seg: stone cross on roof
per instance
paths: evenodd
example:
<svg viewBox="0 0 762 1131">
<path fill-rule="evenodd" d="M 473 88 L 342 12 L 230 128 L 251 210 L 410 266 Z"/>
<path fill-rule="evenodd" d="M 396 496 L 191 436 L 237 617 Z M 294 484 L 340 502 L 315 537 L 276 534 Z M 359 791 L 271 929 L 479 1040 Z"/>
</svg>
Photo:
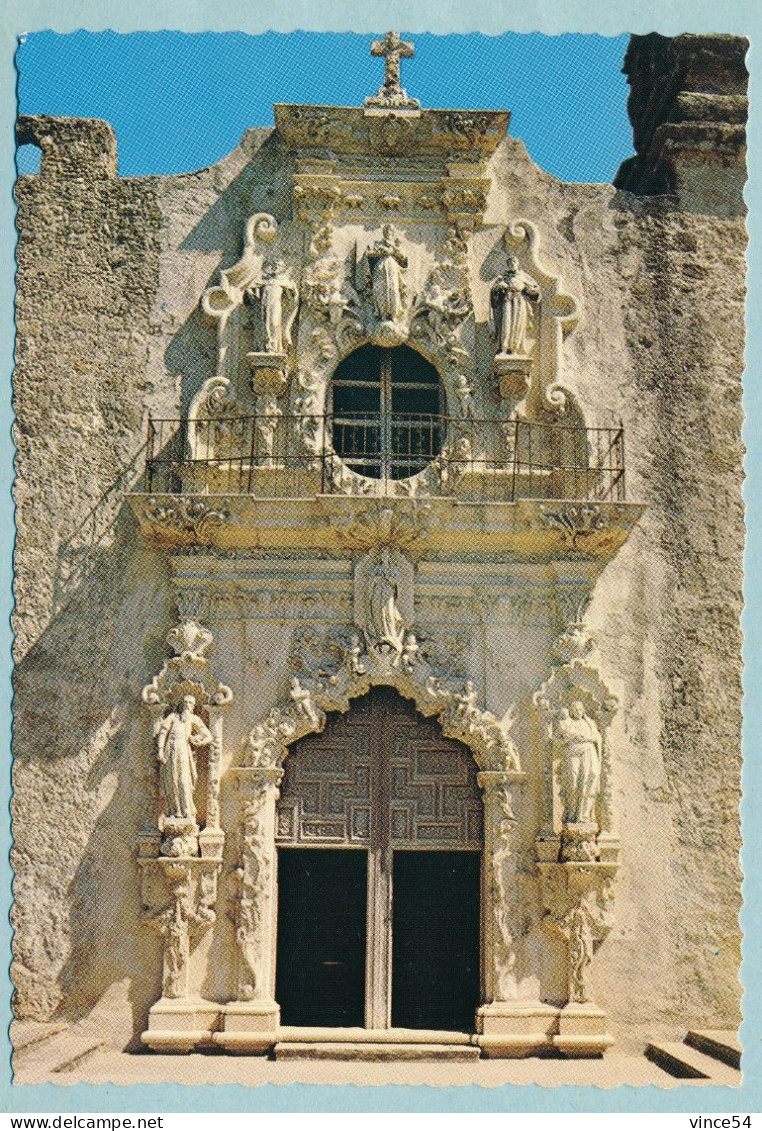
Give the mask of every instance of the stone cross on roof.
<svg viewBox="0 0 762 1131">
<path fill-rule="evenodd" d="M 384 81 L 377 94 L 365 100 L 365 107 L 381 107 L 411 109 L 419 109 L 419 101 L 408 98 L 406 91 L 402 88 L 400 78 L 400 58 L 409 58 L 414 56 L 414 43 L 409 41 L 403 41 L 397 31 L 389 31 L 382 39 L 371 42 L 371 56 L 385 58 L 385 74 Z"/>
</svg>

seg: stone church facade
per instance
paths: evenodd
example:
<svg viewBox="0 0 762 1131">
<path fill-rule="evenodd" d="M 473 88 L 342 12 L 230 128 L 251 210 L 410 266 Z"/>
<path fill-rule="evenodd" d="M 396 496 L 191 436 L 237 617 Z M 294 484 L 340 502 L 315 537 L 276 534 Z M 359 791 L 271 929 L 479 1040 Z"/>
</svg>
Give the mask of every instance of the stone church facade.
<svg viewBox="0 0 762 1131">
<path fill-rule="evenodd" d="M 384 61 L 384 84 L 362 107 L 276 105 L 275 128 L 250 130 L 230 157 L 198 173 L 162 178 L 119 179 L 114 135 L 106 122 L 38 117 L 19 121 L 19 139 L 43 150 L 40 175 L 19 178 L 16 414 L 15 981 L 18 1018 L 72 1020 L 96 1013 L 115 1046 L 296 1056 L 359 1044 L 499 1057 L 603 1054 L 613 1041 L 635 1050 L 647 1035 L 682 1035 L 691 1024 L 726 1029 L 738 1025 L 741 555 L 741 378 L 743 366 L 745 42 L 727 37 L 633 37 L 626 59 L 636 151 L 613 185 L 564 184 L 534 166 L 502 111 L 422 109 L 400 84 L 410 45 L 391 32 L 371 48 Z"/>
</svg>

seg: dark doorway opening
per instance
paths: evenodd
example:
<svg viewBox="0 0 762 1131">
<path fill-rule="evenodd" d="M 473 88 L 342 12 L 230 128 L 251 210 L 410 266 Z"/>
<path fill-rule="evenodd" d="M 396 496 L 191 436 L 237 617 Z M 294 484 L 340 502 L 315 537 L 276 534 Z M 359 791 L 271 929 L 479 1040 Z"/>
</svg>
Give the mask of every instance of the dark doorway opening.
<svg viewBox="0 0 762 1131">
<path fill-rule="evenodd" d="M 479 908 L 480 856 L 477 852 L 454 851 L 399 851 L 394 853 L 393 876 L 392 1026 L 473 1032 L 479 996 Z"/>
<path fill-rule="evenodd" d="M 364 1025 L 367 888 L 367 853 L 361 850 L 281 849 L 279 853 L 279 899 L 276 974 L 276 999 L 281 1007 L 282 1025 L 347 1027 Z"/>
</svg>

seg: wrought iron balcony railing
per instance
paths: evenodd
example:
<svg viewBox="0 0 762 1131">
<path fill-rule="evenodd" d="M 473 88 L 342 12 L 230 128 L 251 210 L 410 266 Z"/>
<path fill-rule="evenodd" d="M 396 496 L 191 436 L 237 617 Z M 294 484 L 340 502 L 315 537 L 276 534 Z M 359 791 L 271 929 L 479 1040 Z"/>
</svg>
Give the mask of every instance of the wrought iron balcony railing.
<svg viewBox="0 0 762 1131">
<path fill-rule="evenodd" d="M 586 428 L 558 423 L 530 423 L 518 420 L 471 419 L 419 414 L 393 414 L 381 422 L 377 416 L 352 413 L 313 415 L 269 414 L 264 415 L 149 421 L 145 488 L 149 493 L 250 495 L 262 498 L 302 498 L 314 495 L 451 496 L 461 500 L 514 502 L 519 499 L 563 499 L 591 501 L 625 501 L 624 437 L 622 428 Z"/>
</svg>

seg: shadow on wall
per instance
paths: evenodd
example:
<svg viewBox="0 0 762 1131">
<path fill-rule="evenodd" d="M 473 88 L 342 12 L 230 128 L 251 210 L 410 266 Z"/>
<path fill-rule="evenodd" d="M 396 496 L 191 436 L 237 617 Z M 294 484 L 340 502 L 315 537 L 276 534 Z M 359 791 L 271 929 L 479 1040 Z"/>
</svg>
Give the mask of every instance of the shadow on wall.
<svg viewBox="0 0 762 1131">
<path fill-rule="evenodd" d="M 140 692 L 147 674 L 161 665 L 170 599 L 165 560 L 138 544 L 134 522 L 123 506 L 114 525 L 110 545 L 96 545 L 67 601 L 16 668 L 14 676 L 14 836 L 20 847 L 13 852 L 16 1012 L 20 1018 L 77 1020 L 90 1012 L 102 997 L 122 994 L 125 1011 L 112 1010 L 116 1038 L 131 1040 L 126 1003 L 132 1009 L 132 1033 L 144 1029 L 148 1009 L 160 992 L 160 942 L 140 923 L 140 896 L 135 857 L 135 835 L 155 814 L 155 781 L 143 730 Z"/>
<path fill-rule="evenodd" d="M 220 271 L 238 261 L 242 253 L 244 220 L 258 211 L 273 213 L 281 219 L 290 217 L 291 203 L 284 187 L 275 184 L 276 155 L 283 166 L 282 144 L 273 133 L 263 130 L 251 130 L 244 136 L 242 146 L 259 144 L 241 172 L 226 187 L 182 243 L 180 250 L 186 252 L 220 252 L 220 260 L 199 291 L 198 300 L 207 288 L 219 282 Z M 169 343 L 165 355 L 166 372 L 182 374 L 182 395 L 184 409 L 204 382 L 217 373 L 217 336 L 215 328 L 206 321 L 198 303 Z"/>
</svg>

